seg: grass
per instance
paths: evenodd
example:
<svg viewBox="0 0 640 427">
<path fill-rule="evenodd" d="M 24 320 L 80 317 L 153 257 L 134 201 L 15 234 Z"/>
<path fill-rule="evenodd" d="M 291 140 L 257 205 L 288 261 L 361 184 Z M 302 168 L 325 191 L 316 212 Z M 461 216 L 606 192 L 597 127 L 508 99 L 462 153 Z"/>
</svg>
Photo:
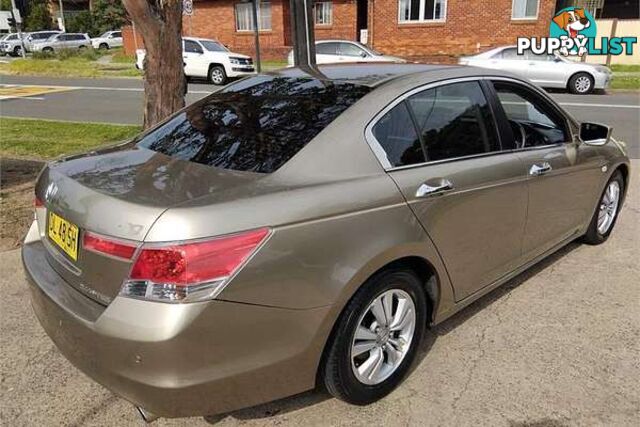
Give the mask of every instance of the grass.
<svg viewBox="0 0 640 427">
<path fill-rule="evenodd" d="M 141 131 L 141 126 L 129 126 L 93 123 L 65 122 L 29 119 L 0 117 L 0 156 L 45 159 L 53 158 L 64 155 L 87 151 L 103 145 L 115 143 L 132 137 Z"/>
<path fill-rule="evenodd" d="M 615 72 L 640 72 L 640 65 L 611 65 L 610 68 Z"/>
<path fill-rule="evenodd" d="M 640 90 L 640 75 L 632 76 L 617 76 L 614 74 L 611 84 L 611 88 L 614 89 L 637 90 Z"/>
<path fill-rule="evenodd" d="M 262 60 L 261 62 L 262 70 L 264 71 L 268 71 L 286 67 L 287 65 L 287 61 L 285 60 Z"/>
<path fill-rule="evenodd" d="M 95 60 L 99 55 L 93 52 L 80 55 L 59 58 L 45 58 L 19 59 L 6 63 L 0 63 L 0 74 L 41 76 L 56 77 L 89 77 L 93 78 L 106 77 L 134 77 L 143 75 L 129 63 L 120 62 L 111 64 L 96 62 Z"/>
</svg>

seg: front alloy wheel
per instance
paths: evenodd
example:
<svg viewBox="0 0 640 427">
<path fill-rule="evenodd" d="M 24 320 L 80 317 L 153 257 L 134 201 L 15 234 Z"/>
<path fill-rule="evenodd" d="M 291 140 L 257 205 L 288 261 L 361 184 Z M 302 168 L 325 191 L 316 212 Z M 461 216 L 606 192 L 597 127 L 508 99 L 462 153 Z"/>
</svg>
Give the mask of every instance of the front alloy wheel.
<svg viewBox="0 0 640 427">
<path fill-rule="evenodd" d="M 223 85 L 226 83 L 227 77 L 224 68 L 220 66 L 212 66 L 209 72 L 209 81 L 215 85 Z"/>
<path fill-rule="evenodd" d="M 590 224 L 583 238 L 584 242 L 590 244 L 600 244 L 607 240 L 612 231 L 619 213 L 624 193 L 624 179 L 621 172 L 618 169 L 612 176 L 606 185 Z"/>
<path fill-rule="evenodd" d="M 591 93 L 593 91 L 594 83 L 594 79 L 589 74 L 585 73 L 578 73 L 571 78 L 569 84 L 569 88 L 572 93 L 582 95 Z"/>
<path fill-rule="evenodd" d="M 371 277 L 355 294 L 344 309 L 335 327 L 325 353 L 321 376 L 327 389 L 333 396 L 353 404 L 363 405 L 371 403 L 387 395 L 403 380 L 415 358 L 427 321 L 427 301 L 421 281 L 412 270 L 406 269 L 383 270 Z"/>
</svg>

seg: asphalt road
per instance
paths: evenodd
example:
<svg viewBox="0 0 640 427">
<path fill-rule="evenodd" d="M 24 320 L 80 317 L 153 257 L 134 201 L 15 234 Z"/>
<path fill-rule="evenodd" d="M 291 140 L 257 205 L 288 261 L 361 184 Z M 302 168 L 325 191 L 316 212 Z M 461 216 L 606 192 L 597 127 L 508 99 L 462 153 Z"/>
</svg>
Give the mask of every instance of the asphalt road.
<svg viewBox="0 0 640 427">
<path fill-rule="evenodd" d="M 14 117 L 28 117 L 61 120 L 83 121 L 130 124 L 138 124 L 142 122 L 143 89 L 141 79 L 77 79 L 5 76 L 0 76 L 0 84 L 9 85 L 55 86 L 63 91 L 21 98 L 0 98 L 0 115 Z M 590 121 L 608 124 L 614 127 L 614 137 L 627 142 L 631 158 L 640 158 L 640 92 L 620 92 L 582 96 L 553 92 L 552 96 L 580 121 Z M 213 86 L 206 84 L 190 84 L 186 102 L 190 103 L 205 96 L 212 90 Z"/>
<path fill-rule="evenodd" d="M 277 426 L 460 426 L 551 427 L 597 425 L 637 426 L 640 418 L 640 265 L 640 161 L 633 161 L 630 193 L 611 238 L 604 245 L 592 246 L 573 243 L 438 326 L 427 332 L 419 361 L 405 383 L 383 400 L 366 407 L 349 406 L 318 391 L 227 414 L 203 418 L 159 420 L 156 425 Z M 130 404 L 88 379 L 62 357 L 40 327 L 29 305 L 28 293 L 17 251 L 0 253 L 0 425 L 22 426 L 41 425 L 99 426 L 142 425 Z"/>
</svg>

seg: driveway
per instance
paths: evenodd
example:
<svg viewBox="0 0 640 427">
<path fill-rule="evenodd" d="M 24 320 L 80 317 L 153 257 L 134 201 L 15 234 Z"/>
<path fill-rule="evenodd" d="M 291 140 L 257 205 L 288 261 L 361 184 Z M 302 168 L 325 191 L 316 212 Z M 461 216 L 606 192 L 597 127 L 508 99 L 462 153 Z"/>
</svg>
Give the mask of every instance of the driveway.
<svg viewBox="0 0 640 427">
<path fill-rule="evenodd" d="M 640 276 L 640 161 L 634 161 L 631 190 L 616 229 L 608 242 L 602 246 L 570 245 L 504 286 L 496 290 L 428 333 L 421 360 L 408 380 L 392 394 L 378 403 L 365 407 L 350 406 L 319 392 L 312 392 L 231 414 L 201 418 L 157 421 L 157 425 L 214 425 L 225 426 L 282 425 L 286 426 L 329 425 L 442 426 L 479 425 L 506 426 L 636 425 L 640 415 Z M 0 301 L 0 425 L 128 425 L 141 424 L 131 405 L 94 383 L 70 365 L 59 353 L 38 325 L 30 307 L 17 251 L 0 253 L 2 297 Z"/>
</svg>

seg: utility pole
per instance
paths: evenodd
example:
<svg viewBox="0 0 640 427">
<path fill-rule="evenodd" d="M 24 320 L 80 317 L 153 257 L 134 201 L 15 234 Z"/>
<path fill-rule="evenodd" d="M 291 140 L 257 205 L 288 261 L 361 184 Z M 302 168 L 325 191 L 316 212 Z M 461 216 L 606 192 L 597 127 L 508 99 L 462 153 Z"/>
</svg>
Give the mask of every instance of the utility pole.
<svg viewBox="0 0 640 427">
<path fill-rule="evenodd" d="M 60 18 L 60 22 L 62 26 L 61 30 L 66 32 L 66 27 L 64 15 L 63 5 L 63 1 L 61 0 L 59 0 L 59 8 Z"/>
<path fill-rule="evenodd" d="M 12 17 L 15 23 L 16 28 L 20 42 L 21 46 L 21 56 L 26 59 L 26 54 L 25 49 L 24 42 L 21 29 L 22 24 L 22 20 L 19 11 L 16 7 L 15 0 L 11 0 L 12 9 L 11 12 Z M 17 17 L 16 15 L 15 11 L 18 11 Z"/>
<path fill-rule="evenodd" d="M 259 36 L 258 8 L 258 0 L 252 0 L 252 7 L 254 26 L 255 54 L 256 52 L 256 69 L 259 74 L 261 71 L 260 45 Z"/>
<path fill-rule="evenodd" d="M 290 0 L 293 53 L 294 64 L 302 68 L 316 70 L 316 59 L 313 12 L 312 5 L 312 0 Z"/>
</svg>

